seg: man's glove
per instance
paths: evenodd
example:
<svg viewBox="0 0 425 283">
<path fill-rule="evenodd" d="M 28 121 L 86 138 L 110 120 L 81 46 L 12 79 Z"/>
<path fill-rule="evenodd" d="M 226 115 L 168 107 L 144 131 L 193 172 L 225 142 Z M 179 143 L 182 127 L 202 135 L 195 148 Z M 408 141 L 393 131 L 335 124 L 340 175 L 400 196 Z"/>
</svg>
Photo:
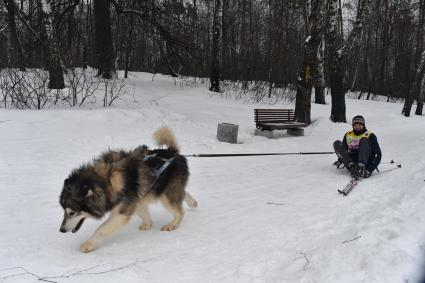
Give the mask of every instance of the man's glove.
<svg viewBox="0 0 425 283">
<path fill-rule="evenodd" d="M 338 160 L 334 162 L 333 165 L 337 167 L 337 169 L 343 169 L 345 167 L 344 163 L 340 160 Z"/>
<path fill-rule="evenodd" d="M 365 171 L 364 169 L 363 178 L 368 178 L 372 175 L 372 171 L 370 171 L 366 169 Z"/>
</svg>

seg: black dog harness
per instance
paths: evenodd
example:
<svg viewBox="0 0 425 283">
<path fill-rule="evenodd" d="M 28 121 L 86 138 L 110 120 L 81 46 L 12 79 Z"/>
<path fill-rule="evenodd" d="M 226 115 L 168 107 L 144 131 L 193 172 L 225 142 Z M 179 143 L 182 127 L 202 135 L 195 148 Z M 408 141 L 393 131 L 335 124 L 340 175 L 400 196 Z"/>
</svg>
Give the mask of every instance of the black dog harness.
<svg viewBox="0 0 425 283">
<path fill-rule="evenodd" d="M 146 156 L 143 160 L 143 162 L 147 162 L 149 160 L 154 159 L 154 158 L 163 162 L 163 164 L 158 168 L 154 168 L 156 167 L 149 166 L 153 171 L 153 175 L 154 179 L 146 191 L 142 193 L 142 192 L 137 191 L 138 197 L 143 198 L 146 194 L 150 192 L 157 182 L 162 173 L 168 168 L 171 163 L 175 160 L 175 156 L 172 157 L 167 159 L 162 157 L 157 156 L 157 153 Z"/>
</svg>

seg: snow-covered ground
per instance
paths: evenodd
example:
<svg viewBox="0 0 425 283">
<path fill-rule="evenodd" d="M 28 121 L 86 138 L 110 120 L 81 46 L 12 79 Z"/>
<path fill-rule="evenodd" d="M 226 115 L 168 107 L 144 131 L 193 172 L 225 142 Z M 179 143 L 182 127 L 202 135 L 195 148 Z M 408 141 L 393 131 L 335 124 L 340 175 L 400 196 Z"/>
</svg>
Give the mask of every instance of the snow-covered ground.
<svg viewBox="0 0 425 283">
<path fill-rule="evenodd" d="M 163 232 L 158 229 L 170 220 L 170 215 L 159 205 L 152 208 L 154 229 L 142 232 L 137 229 L 140 220 L 135 217 L 125 229 L 107 241 L 92 253 L 84 254 L 79 251 L 79 244 L 88 238 L 100 222 L 87 221 L 77 234 L 59 233 L 63 213 L 58 200 L 63 181 L 70 171 L 108 148 L 132 148 L 142 144 L 153 146 L 151 135 L 160 125 L 168 125 L 174 130 L 184 154 L 201 153 L 237 153 L 331 151 L 333 141 L 341 138 L 351 125 L 331 123 L 328 119 L 331 105 L 312 105 L 313 124 L 307 128 L 303 137 L 282 136 L 274 140 L 254 135 L 253 109 L 257 107 L 293 107 L 293 105 L 260 105 L 220 97 L 207 91 L 205 86 L 189 86 L 162 76 L 140 73 L 128 80 L 135 86 L 134 98 L 130 95 L 108 109 L 89 105 L 83 109 L 53 109 L 38 111 L 0 110 L 0 181 L 1 195 L 0 218 L 0 282 L 39 282 L 38 278 L 56 282 L 188 282 L 417 282 L 423 262 L 425 239 L 425 146 L 425 117 L 401 117 L 402 104 L 347 99 L 347 120 L 357 114 L 364 114 L 368 128 L 376 134 L 383 152 L 383 164 L 393 160 L 402 164 L 403 168 L 362 181 L 347 198 L 336 192 L 350 180 L 345 170 L 337 170 L 332 166 L 335 156 L 325 155 L 212 158 L 189 158 L 191 177 L 187 188 L 199 202 L 199 208 L 187 210 L 181 226 L 174 232 Z M 220 143 L 215 137 L 218 122 L 239 124 L 239 144 Z M 382 171 L 392 165 L 382 164 Z"/>
</svg>

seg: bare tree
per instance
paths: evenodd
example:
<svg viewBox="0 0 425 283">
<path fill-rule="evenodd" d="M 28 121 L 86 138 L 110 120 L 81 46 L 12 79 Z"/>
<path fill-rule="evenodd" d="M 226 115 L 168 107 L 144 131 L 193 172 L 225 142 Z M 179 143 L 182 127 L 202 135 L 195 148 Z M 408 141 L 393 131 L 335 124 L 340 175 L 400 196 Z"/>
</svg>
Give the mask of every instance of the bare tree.
<svg viewBox="0 0 425 283">
<path fill-rule="evenodd" d="M 19 67 L 21 71 L 25 71 L 25 62 L 24 53 L 18 34 L 15 19 L 15 5 L 14 0 L 4 0 L 6 1 L 5 5 L 7 9 L 8 15 L 8 26 L 10 31 L 11 37 L 11 47 L 12 51 L 10 55 L 14 55 L 13 62 L 14 60 L 13 65 Z M 8 60 L 11 61 L 13 60 Z"/>
<path fill-rule="evenodd" d="M 417 115 L 421 115 L 422 110 L 423 106 L 423 94 L 421 88 L 423 85 L 424 78 L 425 74 L 425 50 L 422 54 L 421 59 L 417 67 L 414 80 L 413 85 L 410 89 L 410 90 L 406 99 L 403 107 L 402 114 L 407 117 L 409 118 L 414 99 L 418 99 L 418 105 L 416 110 L 417 114 Z"/>
<path fill-rule="evenodd" d="M 98 76 L 101 76 L 103 78 L 108 79 L 112 78 L 115 74 L 113 48 L 112 37 L 110 12 L 110 0 L 94 0 L 95 29 L 95 50 L 96 66 L 98 70 Z"/>
<path fill-rule="evenodd" d="M 329 48 L 330 59 L 330 81 L 332 100 L 331 121 L 336 122 L 346 122 L 346 115 L 345 94 L 346 90 L 345 83 L 345 65 L 344 61 L 352 48 L 357 42 L 360 37 L 364 22 L 369 13 L 371 2 L 371 0 L 359 0 L 359 7 L 353 29 L 345 42 L 342 46 L 339 45 L 337 13 L 338 9 L 338 0 L 330 0 L 328 14 L 329 12 L 329 27 L 327 35 L 327 48 Z"/>
<path fill-rule="evenodd" d="M 417 33 L 416 56 L 417 62 L 419 59 L 419 54 L 420 50 L 423 50 L 424 46 L 424 40 L 425 18 L 425 0 L 419 0 L 419 16 Z M 421 83 L 419 83 L 419 88 L 417 102 L 417 107 L 415 113 L 417 115 L 422 115 L 425 92 L 425 72 L 423 72 L 422 77 Z M 423 51 L 421 57 L 422 62 L 420 63 L 425 66 L 425 51 Z"/>
<path fill-rule="evenodd" d="M 315 103 L 320 104 L 326 104 L 325 97 L 325 89 L 324 62 L 324 44 L 325 44 L 323 36 L 322 35 L 322 40 L 320 45 L 319 46 L 316 58 L 317 62 L 315 65 L 317 67 L 314 69 L 313 82 L 314 87 L 315 91 Z"/>
<path fill-rule="evenodd" d="M 64 80 L 62 64 L 60 56 L 59 45 L 57 38 L 57 33 L 56 26 L 54 23 L 54 8 L 55 8 L 53 0 L 41 0 L 44 17 L 44 28 L 46 32 L 47 36 L 47 42 L 44 43 L 47 49 L 48 59 L 49 81 L 48 87 L 52 89 L 62 89 L 65 87 Z"/>
<path fill-rule="evenodd" d="M 134 14 L 132 14 L 130 15 L 129 26 L 130 24 L 129 30 L 126 36 L 125 58 L 125 71 L 124 78 L 127 78 L 128 76 L 128 72 L 130 61 L 130 54 L 133 48 L 133 41 L 134 27 L 135 23 Z M 132 2 L 133 6 L 134 4 L 134 0 Z"/>
<path fill-rule="evenodd" d="M 422 77 L 422 81 L 420 85 L 420 89 L 418 94 L 417 103 L 417 107 L 415 113 L 415 115 L 419 115 L 421 116 L 423 112 L 423 107 L 425 95 L 425 73 Z"/>
<path fill-rule="evenodd" d="M 313 85 L 313 73 L 316 68 L 317 70 L 317 55 L 320 43 L 321 43 L 326 21 L 326 17 L 322 17 L 325 10 L 325 5 L 327 1 L 319 0 L 313 0 L 311 3 L 311 9 L 309 21 L 310 23 L 310 33 L 304 43 L 304 56 L 297 83 L 297 89 L 295 111 L 295 120 L 309 124 L 311 123 L 311 93 Z"/>
<path fill-rule="evenodd" d="M 222 44 L 221 39 L 221 28 L 222 12 L 223 14 L 222 7 L 222 0 L 214 0 L 214 9 L 213 18 L 214 16 L 213 25 L 213 34 L 211 56 L 211 60 L 212 60 L 211 64 L 210 85 L 210 90 L 216 92 L 220 92 L 220 66 L 221 44 Z"/>
<path fill-rule="evenodd" d="M 423 107 L 425 95 L 425 74 L 423 74 L 422 77 L 422 81 L 420 85 L 420 88 L 418 94 L 417 103 L 417 107 L 415 113 L 415 115 L 422 115 L 423 111 Z M 425 55 L 425 52 L 424 53 Z"/>
<path fill-rule="evenodd" d="M 402 114 L 407 117 L 409 117 L 413 103 L 416 98 L 417 101 L 417 107 L 415 113 L 417 115 L 422 115 L 424 97 L 423 91 L 425 71 L 425 53 L 423 44 L 424 42 L 424 35 L 425 13 L 425 0 L 419 0 L 418 26 L 416 32 L 416 45 L 415 64 L 416 68 L 412 82 L 412 86 L 408 89 L 404 105 L 402 110 Z"/>
</svg>

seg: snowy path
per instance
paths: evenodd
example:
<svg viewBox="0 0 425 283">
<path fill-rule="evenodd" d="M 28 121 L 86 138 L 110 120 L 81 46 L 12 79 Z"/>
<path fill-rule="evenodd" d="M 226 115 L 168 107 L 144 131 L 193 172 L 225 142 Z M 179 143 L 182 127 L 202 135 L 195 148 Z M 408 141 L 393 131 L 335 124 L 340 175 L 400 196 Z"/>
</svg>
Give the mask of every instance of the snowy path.
<svg viewBox="0 0 425 283">
<path fill-rule="evenodd" d="M 349 100 L 347 118 L 359 113 L 366 117 L 367 126 L 377 134 L 384 154 L 383 161 L 395 160 L 402 163 L 402 169 L 362 181 L 347 198 L 336 193 L 350 179 L 343 170 L 337 171 L 331 165 L 336 157 L 330 155 L 215 158 L 189 158 L 191 177 L 188 189 L 199 202 L 199 209 L 188 209 L 179 230 L 168 233 L 158 229 L 171 218 L 160 205 L 152 209 L 154 230 L 140 232 L 137 228 L 139 220 L 135 218 L 123 231 L 90 254 L 81 254 L 77 248 L 100 223 L 88 220 L 77 234 L 63 234 L 58 232 L 62 214 L 58 199 L 63 180 L 72 169 L 108 148 L 131 148 L 143 143 L 152 146 L 151 134 L 159 126 L 166 124 L 173 128 L 184 153 L 288 152 L 311 151 L 329 151 L 334 140 L 342 137 L 350 125 L 330 123 L 327 118 L 331 106 L 313 105 L 313 125 L 307 129 L 304 137 L 284 137 L 272 140 L 254 135 L 253 110 L 257 105 L 212 96 L 203 88 L 178 88 L 169 78 L 159 77 L 152 83 L 149 76 L 140 75 L 135 81 L 137 104 L 128 99 L 113 109 L 22 111 L 0 110 L 0 186 L 2 194 L 0 212 L 0 275 L 4 282 L 39 282 L 35 276 L 23 275 L 5 278 L 10 275 L 22 273 L 22 269 L 6 269 L 14 267 L 23 267 L 37 275 L 56 282 L 118 282 L 257 282 L 405 282 L 414 282 L 420 267 L 425 237 L 424 228 L 425 220 L 425 161 L 421 160 L 425 153 L 425 122 L 423 117 L 404 118 L 399 115 L 401 104 Z M 218 121 L 240 124 L 239 144 L 233 145 L 218 142 L 214 137 Z"/>
</svg>

